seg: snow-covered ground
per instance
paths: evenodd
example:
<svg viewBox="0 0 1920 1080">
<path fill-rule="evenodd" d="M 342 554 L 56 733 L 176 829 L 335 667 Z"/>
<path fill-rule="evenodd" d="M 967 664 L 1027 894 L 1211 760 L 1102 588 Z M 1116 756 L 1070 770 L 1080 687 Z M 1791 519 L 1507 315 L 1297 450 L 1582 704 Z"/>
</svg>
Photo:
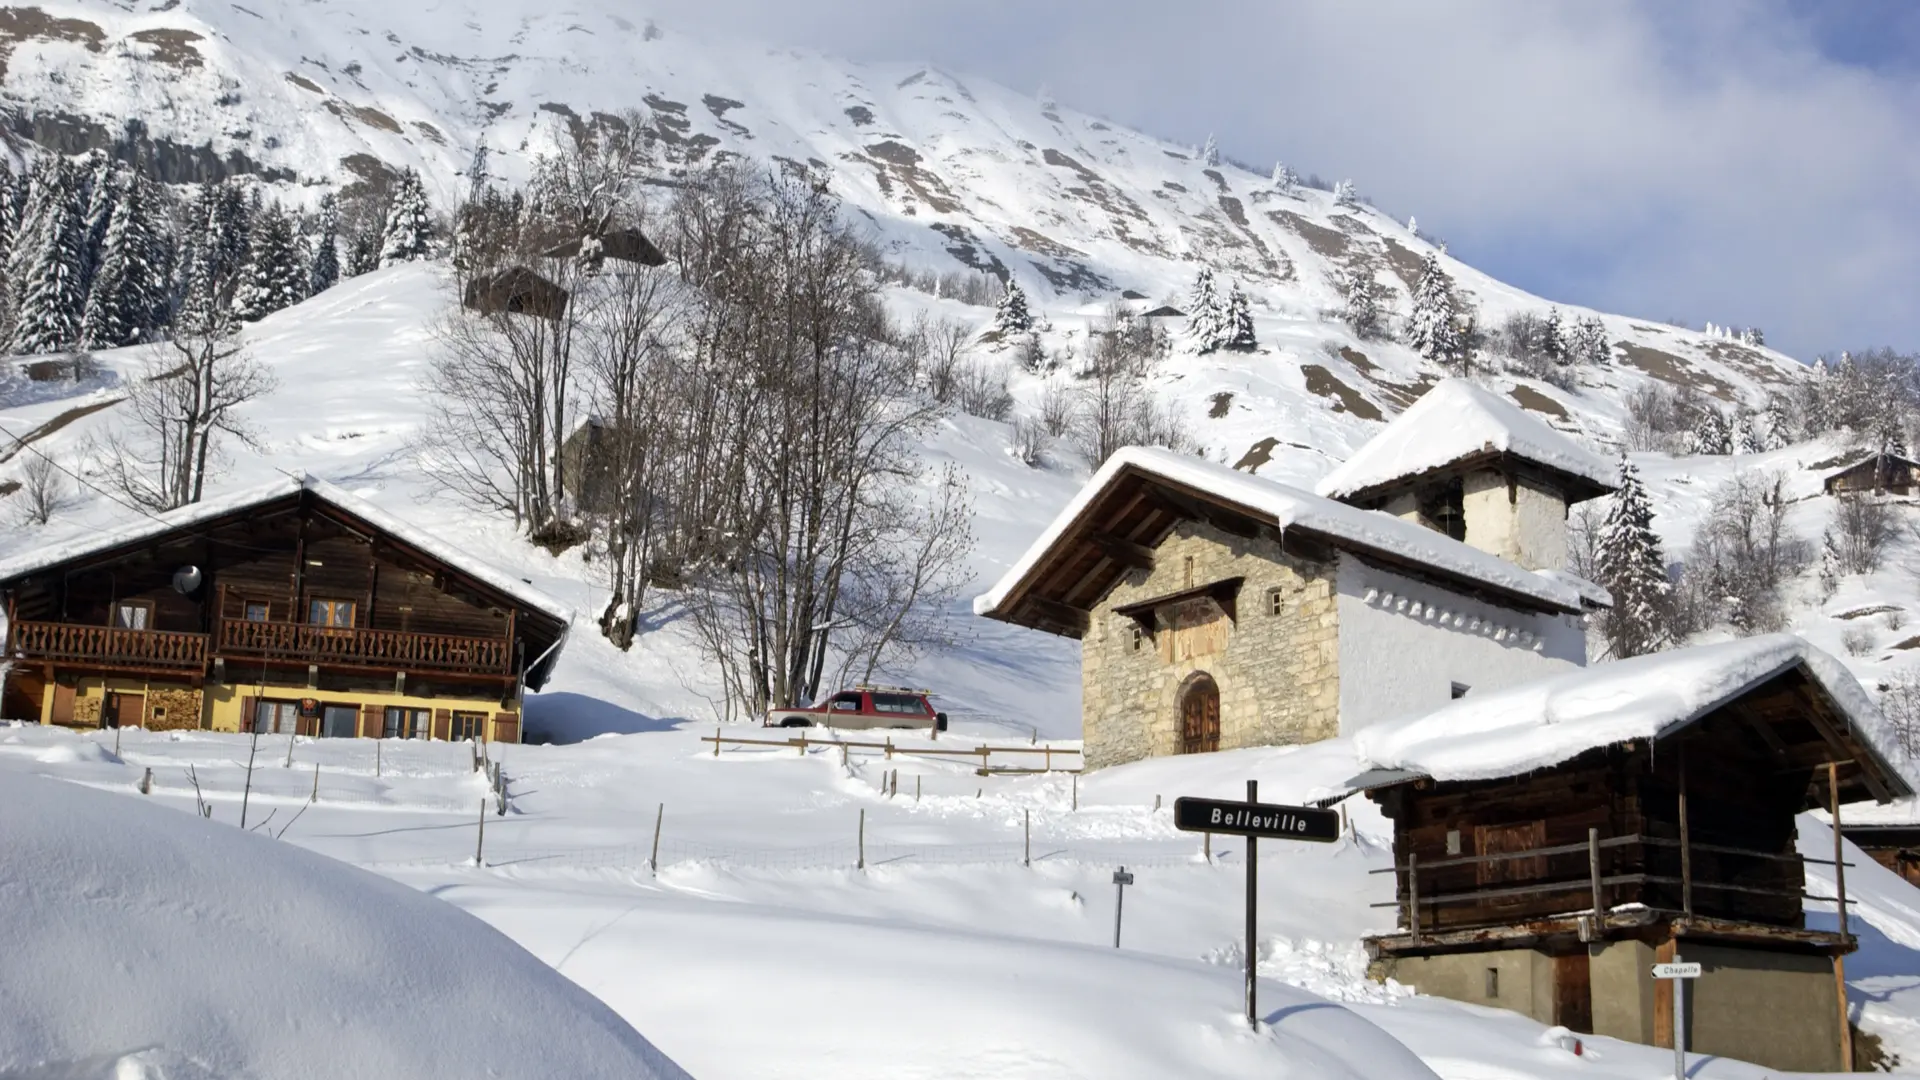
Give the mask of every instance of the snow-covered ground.
<svg viewBox="0 0 1920 1080">
<path fill-rule="evenodd" d="M 1066 776 L 983 779 L 947 760 L 836 751 L 710 747 L 691 726 L 554 746 L 497 747 L 511 796 L 508 814 L 487 817 L 484 868 L 472 866 L 485 785 L 464 745 L 405 742 L 371 742 L 262 739 L 246 802 L 256 861 L 265 835 L 369 868 L 480 917 L 609 1005 L 695 1077 L 1287 1077 L 1652 1078 L 1671 1068 L 1670 1052 L 1586 1037 L 1576 1058 L 1565 1035 L 1514 1014 L 1421 997 L 1367 980 L 1357 938 L 1390 918 L 1367 905 L 1390 901 L 1385 823 L 1366 802 L 1349 801 L 1351 833 L 1335 845 L 1263 845 L 1259 953 L 1262 1028 L 1251 1033 L 1240 1019 L 1242 846 L 1222 839 L 1207 864 L 1195 838 L 1171 827 L 1174 794 L 1238 795 L 1249 777 L 1273 800 L 1306 799 L 1352 773 L 1350 743 L 1236 752 L 1104 769 L 1074 785 Z M 0 792 L 25 792 L 28 773 L 111 791 L 135 816 L 177 818 L 182 829 L 238 829 L 249 742 L 239 736 L 128 731 L 87 733 L 19 726 L 0 729 Z M 1907 884 L 1857 856 L 1848 891 L 1860 899 L 1866 949 L 1848 964 L 1864 1021 L 1904 1057 L 1920 1052 L 1920 907 Z M 1692 1076 L 1754 1079 L 1770 1074 L 1734 1061 L 1703 1060 Z M 1121 950 L 1112 948 L 1116 867 L 1138 875 L 1125 897 Z M 189 765 L 213 808 L 211 827 L 195 821 Z M 663 805 L 660 873 L 647 868 L 656 816 Z M 1817 820 L 1801 820 L 1810 852 L 1832 843 Z M 865 812 L 868 867 L 855 869 L 860 812 Z M 76 849 L 104 840 L 81 828 L 61 834 Z M 882 794 L 882 775 L 901 770 L 900 796 Z M 1032 864 L 1022 865 L 1030 814 Z"/>
</svg>

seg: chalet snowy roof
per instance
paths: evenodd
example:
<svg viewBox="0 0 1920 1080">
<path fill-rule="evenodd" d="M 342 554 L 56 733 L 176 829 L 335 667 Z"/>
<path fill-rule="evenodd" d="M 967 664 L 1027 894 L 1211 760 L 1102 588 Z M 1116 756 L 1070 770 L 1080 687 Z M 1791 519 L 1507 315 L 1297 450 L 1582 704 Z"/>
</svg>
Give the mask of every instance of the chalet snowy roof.
<svg viewBox="0 0 1920 1080">
<path fill-rule="evenodd" d="M 1850 736 L 1897 788 L 1893 795 L 1913 794 L 1883 751 L 1881 714 L 1865 690 L 1837 660 L 1795 635 L 1774 634 L 1682 649 L 1592 666 L 1507 688 L 1473 693 L 1428 714 L 1378 723 L 1355 735 L 1355 749 L 1366 774 L 1387 769 L 1444 781 L 1498 779 L 1551 767 L 1592 749 L 1634 739 L 1655 739 L 1671 734 L 1763 684 L 1797 668 L 1832 701 Z"/>
<path fill-rule="evenodd" d="M 1423 527 L 1383 513 L 1361 509 L 1203 459 L 1156 448 L 1128 447 L 1113 455 L 996 584 L 973 601 L 976 614 L 1032 625 L 1016 610 L 1037 579 L 1072 546 L 1101 531 L 1087 520 L 1092 510 L 1123 482 L 1143 479 L 1183 497 L 1202 499 L 1288 532 L 1297 531 L 1362 555 L 1370 555 L 1481 591 L 1532 610 L 1579 614 L 1583 609 L 1583 596 L 1605 596 L 1604 591 L 1586 583 L 1574 584 L 1567 576 L 1536 573 Z"/>
<path fill-rule="evenodd" d="M 1612 464 L 1509 400 L 1463 379 L 1448 379 L 1436 385 L 1315 486 L 1316 493 L 1330 498 L 1351 499 L 1402 481 L 1487 456 L 1506 454 L 1573 478 L 1579 487 L 1593 489 L 1585 498 L 1616 489 L 1619 474 Z"/>
<path fill-rule="evenodd" d="M 89 531 L 70 541 L 50 543 L 0 563 L 0 585 L 61 564 L 135 544 L 243 512 L 251 508 L 306 491 L 321 502 L 330 505 L 455 568 L 480 583 L 568 626 L 574 617 L 572 609 L 546 593 L 418 527 L 408 523 L 326 481 L 297 474 L 281 481 L 232 492 L 170 511 L 134 520 L 119 528 Z"/>
</svg>

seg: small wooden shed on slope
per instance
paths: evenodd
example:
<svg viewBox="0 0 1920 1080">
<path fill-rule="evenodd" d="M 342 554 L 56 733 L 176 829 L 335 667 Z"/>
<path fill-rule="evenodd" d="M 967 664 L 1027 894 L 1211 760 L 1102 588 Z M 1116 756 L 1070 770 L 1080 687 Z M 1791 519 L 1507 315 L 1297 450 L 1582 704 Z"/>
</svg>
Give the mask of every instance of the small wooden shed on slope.
<svg viewBox="0 0 1920 1080">
<path fill-rule="evenodd" d="M 1920 479 L 1920 464 L 1900 455 L 1885 450 L 1865 457 L 1826 477 L 1823 481 L 1824 492 L 1829 495 L 1890 492 L 1904 496 L 1910 494 Z"/>
<path fill-rule="evenodd" d="M 1876 743 L 1880 716 L 1865 692 L 1837 661 L 1792 635 L 1771 635 L 1620 661 L 1468 697 L 1424 716 L 1373 725 L 1355 738 L 1366 771 L 1349 783 L 1380 804 L 1394 824 L 1395 931 L 1367 940 L 1379 972 L 1430 993 L 1522 1011 L 1544 1022 L 1647 1044 L 1672 1046 L 1672 982 L 1651 979 L 1650 964 L 1680 957 L 1706 965 L 1689 989 L 1687 1046 L 1783 1070 L 1840 1070 L 1847 1040 L 1841 958 L 1856 947 L 1844 925 L 1807 926 L 1804 857 L 1797 846 L 1796 815 L 1834 802 L 1905 797 L 1913 792 Z"/>
<path fill-rule="evenodd" d="M 1841 809 L 1843 835 L 1873 859 L 1914 885 L 1920 886 L 1920 799 L 1908 798 L 1881 805 L 1846 806 Z"/>
</svg>

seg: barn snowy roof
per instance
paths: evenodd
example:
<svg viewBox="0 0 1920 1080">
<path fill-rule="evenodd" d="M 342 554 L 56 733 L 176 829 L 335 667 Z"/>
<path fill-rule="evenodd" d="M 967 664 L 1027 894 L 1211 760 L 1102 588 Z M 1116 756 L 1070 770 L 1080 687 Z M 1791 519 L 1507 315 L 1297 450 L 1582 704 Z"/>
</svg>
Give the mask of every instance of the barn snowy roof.
<svg viewBox="0 0 1920 1080">
<path fill-rule="evenodd" d="M 1784 675 L 1799 686 L 1818 691 L 1830 716 L 1806 721 L 1822 762 L 1835 751 L 1833 739 L 1846 743 L 1846 756 L 1875 766 L 1866 783 L 1896 797 L 1913 793 L 1881 749 L 1882 718 L 1866 691 L 1837 660 L 1793 634 L 1775 634 L 1664 652 L 1575 670 L 1504 689 L 1476 692 L 1428 714 L 1377 723 L 1354 736 L 1363 777 L 1388 770 L 1445 781 L 1497 779 L 1551 767 L 1593 749 L 1629 740 L 1663 738 Z"/>
<path fill-rule="evenodd" d="M 92 530 L 67 543 L 54 542 L 0 562 L 0 587 L 47 568 L 123 548 L 247 511 L 255 507 L 304 492 L 423 553 L 454 568 L 475 581 L 564 624 L 572 622 L 573 611 L 560 601 L 428 532 L 410 524 L 324 480 L 301 474 L 256 487 L 244 489 L 130 522 L 117 529 Z"/>
<path fill-rule="evenodd" d="M 1559 613 L 1581 613 L 1584 595 L 1604 597 L 1604 591 L 1561 575 L 1536 573 L 1406 520 L 1351 506 L 1198 458 L 1155 448 L 1128 447 L 1111 457 L 1003 577 L 974 601 L 975 614 L 1077 636 L 1086 611 L 1129 566 L 1149 564 L 1152 549 L 1180 519 L 1222 512 L 1229 517 L 1281 529 L 1284 536 L 1302 535 L 1398 567 L 1445 580 L 1508 605 Z"/>
<path fill-rule="evenodd" d="M 1343 463 L 1315 484 L 1318 495 L 1350 501 L 1399 482 L 1477 460 L 1506 456 L 1536 465 L 1568 479 L 1572 495 L 1588 499 L 1616 489 L 1619 475 L 1611 464 L 1511 401 L 1463 379 L 1450 379 L 1437 384 Z"/>
</svg>

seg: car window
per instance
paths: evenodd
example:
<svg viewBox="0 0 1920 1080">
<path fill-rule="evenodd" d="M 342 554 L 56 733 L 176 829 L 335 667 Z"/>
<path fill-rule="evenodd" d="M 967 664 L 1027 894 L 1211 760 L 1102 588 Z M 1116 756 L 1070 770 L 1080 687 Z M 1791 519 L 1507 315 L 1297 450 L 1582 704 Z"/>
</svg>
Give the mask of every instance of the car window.
<svg viewBox="0 0 1920 1080">
<path fill-rule="evenodd" d="M 856 693 L 838 695 L 833 699 L 831 707 L 836 711 L 859 711 L 861 703 L 861 696 Z"/>
<path fill-rule="evenodd" d="M 873 711 L 900 714 L 924 715 L 925 709 L 920 698 L 913 695 L 875 693 L 873 697 Z"/>
</svg>

